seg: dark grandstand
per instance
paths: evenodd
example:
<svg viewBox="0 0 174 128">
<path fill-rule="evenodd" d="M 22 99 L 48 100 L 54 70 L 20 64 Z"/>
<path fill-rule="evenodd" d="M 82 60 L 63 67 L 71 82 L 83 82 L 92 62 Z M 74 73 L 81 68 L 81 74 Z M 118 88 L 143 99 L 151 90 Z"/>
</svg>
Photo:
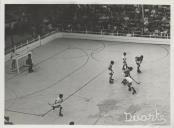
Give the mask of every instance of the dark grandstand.
<svg viewBox="0 0 174 128">
<path fill-rule="evenodd" d="M 128 34 L 132 36 L 140 37 L 155 38 L 170 38 L 170 5 L 85 5 L 73 4 L 37 5 L 28 4 L 26 5 L 20 4 L 16 5 L 8 4 L 5 7 L 5 45 L 6 53 L 9 53 L 11 48 L 15 45 L 17 46 L 27 42 L 27 40 L 37 39 L 39 35 L 41 37 L 51 32 L 57 31 L 64 32 L 86 33 L 99 34 L 111 35 L 120 36 L 125 36 Z"/>
</svg>

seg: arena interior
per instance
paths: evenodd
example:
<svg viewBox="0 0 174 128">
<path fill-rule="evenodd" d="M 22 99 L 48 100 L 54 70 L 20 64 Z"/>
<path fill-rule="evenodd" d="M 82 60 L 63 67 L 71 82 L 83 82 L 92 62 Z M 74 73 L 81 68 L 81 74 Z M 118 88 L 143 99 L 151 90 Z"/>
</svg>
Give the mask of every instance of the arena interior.
<svg viewBox="0 0 174 128">
<path fill-rule="evenodd" d="M 63 124 L 68 125 L 71 121 L 76 125 L 170 125 L 170 5 L 117 5 L 101 4 L 97 5 L 79 4 L 66 4 L 44 5 L 34 4 L 30 5 L 16 4 L 7 4 L 5 7 L 5 97 L 5 124 Z M 129 91 L 127 86 L 123 85 L 124 74 L 122 69 L 123 61 L 123 52 L 127 52 L 126 59 L 127 65 L 133 67 L 131 74 L 133 78 L 132 85 L 136 91 L 134 95 Z M 61 117 L 59 108 L 53 110 L 49 103 L 54 103 L 55 99 L 59 94 L 63 94 L 62 111 Z M 18 55 L 25 56 L 15 60 L 19 62 L 19 72 L 12 70 L 12 61 L 11 52 L 16 51 Z M 25 64 L 28 51 L 32 52 L 33 72 L 29 72 L 29 70 Z M 137 65 L 134 58 L 141 55 L 145 56 L 140 67 L 142 73 L 137 73 Z M 113 71 L 113 83 L 109 82 L 110 76 L 108 68 L 111 60 L 115 61 L 112 69 Z M 130 113 L 127 117 L 125 113 Z"/>
</svg>

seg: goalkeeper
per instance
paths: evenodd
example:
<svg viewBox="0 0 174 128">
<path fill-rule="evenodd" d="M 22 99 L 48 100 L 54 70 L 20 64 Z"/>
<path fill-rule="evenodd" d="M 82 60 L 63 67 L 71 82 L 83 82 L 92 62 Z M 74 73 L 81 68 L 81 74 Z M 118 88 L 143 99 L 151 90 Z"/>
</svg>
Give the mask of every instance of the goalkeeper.
<svg viewBox="0 0 174 128">
<path fill-rule="evenodd" d="M 28 71 L 29 73 L 33 72 L 33 65 L 32 61 L 31 54 L 28 54 L 28 57 L 26 63 L 28 67 Z"/>
</svg>

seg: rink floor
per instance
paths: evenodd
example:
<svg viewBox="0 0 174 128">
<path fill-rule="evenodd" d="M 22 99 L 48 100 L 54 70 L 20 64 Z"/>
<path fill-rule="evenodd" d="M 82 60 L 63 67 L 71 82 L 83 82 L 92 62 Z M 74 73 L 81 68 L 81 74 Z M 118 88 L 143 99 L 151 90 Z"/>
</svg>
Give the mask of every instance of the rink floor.
<svg viewBox="0 0 174 128">
<path fill-rule="evenodd" d="M 30 74 L 26 71 L 22 71 L 19 75 L 10 71 L 10 61 L 6 62 L 5 66 L 5 115 L 10 117 L 10 120 L 15 124 L 69 124 L 70 121 L 74 121 L 75 124 L 96 125 L 108 125 L 157 124 L 170 124 L 170 47 L 167 45 L 159 45 L 115 42 L 84 40 L 72 39 L 57 39 L 43 46 L 37 48 L 32 51 L 33 52 L 34 72 Z M 129 92 L 127 87 L 122 85 L 121 82 L 123 78 L 122 69 L 122 53 L 127 51 L 127 59 L 128 65 L 133 67 L 134 69 L 131 73 L 134 79 L 141 82 L 140 86 L 133 81 L 133 85 L 138 93 L 133 95 Z M 125 112 L 136 115 L 146 115 L 150 114 L 155 115 L 156 112 L 161 115 L 160 119 L 154 121 L 150 120 L 142 121 L 126 121 Z M 61 93 L 64 94 L 63 111 L 63 117 L 58 117 L 58 110 L 52 111 L 48 103 L 52 103 L 57 95 Z M 114 84 L 108 84 L 109 72 L 107 68 L 111 60 L 116 61 L 113 68 L 114 72 Z M 141 66 L 142 74 L 136 74 L 136 66 L 134 57 L 138 55 L 144 55 L 144 59 Z"/>
</svg>

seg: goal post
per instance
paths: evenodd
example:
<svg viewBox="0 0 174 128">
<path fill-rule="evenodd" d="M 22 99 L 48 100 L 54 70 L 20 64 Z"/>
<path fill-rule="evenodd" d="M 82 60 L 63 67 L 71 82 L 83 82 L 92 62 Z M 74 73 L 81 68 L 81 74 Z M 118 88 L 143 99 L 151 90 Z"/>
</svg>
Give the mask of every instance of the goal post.
<svg viewBox="0 0 174 128">
<path fill-rule="evenodd" d="M 20 69 L 24 67 L 26 67 L 26 60 L 28 59 L 28 55 L 31 54 L 32 56 L 32 52 L 27 49 L 25 50 L 24 50 L 20 52 L 14 54 L 14 52 L 12 58 L 11 56 L 12 62 L 12 66 L 11 66 L 13 71 L 17 71 L 17 73 L 20 73 Z"/>
</svg>

